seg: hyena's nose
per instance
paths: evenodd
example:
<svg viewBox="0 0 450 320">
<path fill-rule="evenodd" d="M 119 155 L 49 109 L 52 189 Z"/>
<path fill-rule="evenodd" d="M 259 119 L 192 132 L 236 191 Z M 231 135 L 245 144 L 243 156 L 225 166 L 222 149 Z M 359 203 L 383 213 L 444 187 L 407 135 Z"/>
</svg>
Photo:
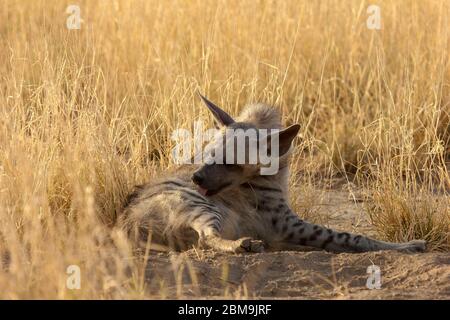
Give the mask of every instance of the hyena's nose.
<svg viewBox="0 0 450 320">
<path fill-rule="evenodd" d="M 195 184 L 200 185 L 203 183 L 204 179 L 198 172 L 197 172 L 193 174 L 192 179 L 192 180 Z"/>
</svg>

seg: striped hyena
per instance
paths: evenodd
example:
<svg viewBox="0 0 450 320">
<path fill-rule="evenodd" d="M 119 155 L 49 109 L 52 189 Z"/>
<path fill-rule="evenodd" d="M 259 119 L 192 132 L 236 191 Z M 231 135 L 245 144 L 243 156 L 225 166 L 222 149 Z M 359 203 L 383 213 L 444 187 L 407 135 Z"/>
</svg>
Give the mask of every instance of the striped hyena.
<svg viewBox="0 0 450 320">
<path fill-rule="evenodd" d="M 218 133 L 208 146 L 210 150 L 222 150 L 230 141 L 225 135 L 225 129 L 240 129 L 244 132 L 257 129 L 273 129 L 266 135 L 269 140 L 276 137 L 278 141 L 278 171 L 271 175 L 262 175 L 260 170 L 263 166 L 260 162 L 239 164 L 226 159 L 221 163 L 217 161 L 199 165 L 183 165 L 171 173 L 167 173 L 161 178 L 136 188 L 128 197 L 124 210 L 119 217 L 119 223 L 137 243 L 140 248 L 149 247 L 177 250 L 184 250 L 197 245 L 225 252 L 261 252 L 265 249 L 288 250 L 322 249 L 334 252 L 358 252 L 384 250 L 424 251 L 426 243 L 422 239 L 403 243 L 392 243 L 375 240 L 361 235 L 340 232 L 304 221 L 290 208 L 288 198 L 288 160 L 291 143 L 299 131 L 299 124 L 282 129 L 280 115 L 276 109 L 263 104 L 249 105 L 236 120 L 202 96 L 204 102 L 219 124 Z M 247 139 L 244 147 L 249 147 Z M 272 148 L 267 143 L 265 148 Z M 264 144 L 257 144 L 259 148 Z"/>
</svg>

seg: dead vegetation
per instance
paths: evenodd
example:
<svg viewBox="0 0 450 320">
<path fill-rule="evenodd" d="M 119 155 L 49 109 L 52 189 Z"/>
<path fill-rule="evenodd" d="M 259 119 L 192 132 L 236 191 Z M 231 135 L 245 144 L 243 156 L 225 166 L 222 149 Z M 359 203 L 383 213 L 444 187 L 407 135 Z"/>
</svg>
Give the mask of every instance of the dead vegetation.
<svg viewBox="0 0 450 320">
<path fill-rule="evenodd" d="M 213 124 L 195 94 L 198 89 L 235 115 L 246 103 L 262 101 L 281 107 L 286 124 L 302 123 L 302 138 L 298 140 L 292 163 L 292 201 L 299 214 L 322 223 L 332 223 L 327 215 L 316 215 L 320 197 L 316 187 L 338 176 L 356 184 L 368 195 L 368 213 L 379 236 L 389 240 L 428 239 L 432 250 L 449 250 L 450 128 L 449 2 L 443 1 L 381 1 L 382 30 L 367 30 L 366 23 L 368 2 L 354 1 L 153 1 L 78 1 L 83 21 L 81 30 L 67 30 L 66 2 L 5 0 L 0 5 L 0 130 L 0 248 L 3 266 L 0 270 L 1 298 L 146 298 L 156 296 L 146 290 L 144 263 L 135 259 L 125 237 L 110 229 L 125 197 L 133 186 L 172 166 L 170 156 L 174 143 L 169 136 L 176 128 L 191 128 L 193 121 L 201 119 Z M 66 271 L 69 265 L 79 265 L 82 271 L 81 290 L 67 290 Z M 254 295 L 250 289 L 241 286 L 238 297 Z M 168 292 L 167 282 L 158 282 L 159 293 Z"/>
</svg>

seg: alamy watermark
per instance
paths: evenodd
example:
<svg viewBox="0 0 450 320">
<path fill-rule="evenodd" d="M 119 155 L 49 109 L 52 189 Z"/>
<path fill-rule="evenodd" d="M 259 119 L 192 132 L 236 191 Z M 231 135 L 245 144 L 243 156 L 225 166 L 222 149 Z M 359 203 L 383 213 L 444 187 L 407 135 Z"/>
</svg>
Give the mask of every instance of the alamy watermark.
<svg viewBox="0 0 450 320">
<path fill-rule="evenodd" d="M 67 289 L 74 290 L 79 290 L 81 287 L 81 270 L 79 266 L 77 265 L 69 265 L 66 270 L 66 273 L 68 276 L 66 280 L 66 285 Z"/>
<path fill-rule="evenodd" d="M 381 28 L 381 8 L 377 5 L 369 5 L 367 9 L 367 14 L 369 14 L 369 15 L 366 21 L 366 25 L 368 29 L 373 30 L 380 30 Z"/>
<path fill-rule="evenodd" d="M 273 175 L 277 173 L 279 168 L 279 129 L 257 129 L 253 128 L 245 129 L 240 129 L 226 128 L 223 132 L 216 129 L 203 130 L 203 125 L 201 121 L 194 122 L 194 136 L 188 129 L 178 129 L 173 132 L 171 138 L 177 143 L 172 151 L 172 156 L 175 163 L 180 164 L 213 164 L 260 165 L 260 175 Z M 203 146 L 207 143 L 206 147 Z"/>
<path fill-rule="evenodd" d="M 81 25 L 82 21 L 81 16 L 81 10 L 79 6 L 77 5 L 69 5 L 66 9 L 66 14 L 70 14 L 69 15 L 66 20 L 66 25 L 67 29 L 72 30 L 77 30 L 81 29 Z"/>
<path fill-rule="evenodd" d="M 366 287 L 369 289 L 381 289 L 381 270 L 379 266 L 375 265 L 371 265 L 369 266 L 368 266 L 366 271 L 369 276 L 366 282 Z"/>
</svg>

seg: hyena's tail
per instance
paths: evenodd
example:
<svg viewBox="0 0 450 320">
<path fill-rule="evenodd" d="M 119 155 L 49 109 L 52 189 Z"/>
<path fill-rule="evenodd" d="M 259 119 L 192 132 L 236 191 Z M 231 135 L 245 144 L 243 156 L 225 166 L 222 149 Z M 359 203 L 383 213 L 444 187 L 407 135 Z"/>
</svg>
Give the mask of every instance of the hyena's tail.
<svg viewBox="0 0 450 320">
<path fill-rule="evenodd" d="M 345 232 L 339 232 L 322 226 L 309 223 L 300 219 L 297 214 L 290 212 L 283 217 L 279 217 L 277 221 L 279 225 L 278 229 L 282 234 L 283 241 L 291 244 L 300 245 L 323 249 L 328 251 L 337 252 L 360 252 L 386 250 L 395 250 L 411 252 L 422 252 L 426 250 L 426 241 L 422 240 L 415 240 L 403 243 L 395 243 L 376 240 L 365 236 L 352 234 Z M 284 224 L 280 223 L 282 220 Z"/>
</svg>

